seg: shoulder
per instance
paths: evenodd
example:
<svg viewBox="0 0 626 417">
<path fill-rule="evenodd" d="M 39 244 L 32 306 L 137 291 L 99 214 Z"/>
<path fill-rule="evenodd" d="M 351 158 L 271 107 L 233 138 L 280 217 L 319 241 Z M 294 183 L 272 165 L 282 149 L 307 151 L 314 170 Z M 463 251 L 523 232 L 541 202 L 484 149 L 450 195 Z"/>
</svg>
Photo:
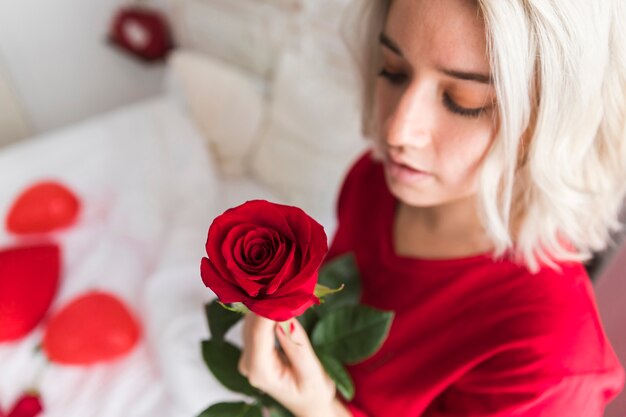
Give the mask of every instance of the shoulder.
<svg viewBox="0 0 626 417">
<path fill-rule="evenodd" d="M 477 393 L 487 393 L 493 398 L 499 398 L 500 404 L 491 403 L 497 410 L 504 406 L 528 409 L 531 404 L 546 415 L 572 415 L 569 411 L 586 409 L 582 405 L 593 402 L 598 407 L 598 401 L 604 403 L 622 389 L 624 378 L 624 370 L 604 332 L 598 315 L 590 282 L 581 264 L 562 265 L 561 271 L 542 269 L 537 274 L 524 273 L 511 277 L 514 282 L 500 299 L 491 298 L 495 305 L 488 307 L 494 317 L 483 316 L 481 331 L 465 344 L 464 349 L 472 350 L 475 345 L 479 354 L 475 357 L 471 369 L 455 382 L 455 389 L 464 394 L 474 407 Z M 496 390 L 500 395 L 494 396 Z"/>
<path fill-rule="evenodd" d="M 536 272 L 529 271 L 525 266 L 510 259 L 504 259 L 493 263 L 486 271 L 497 276 L 496 284 L 488 280 L 485 284 L 494 285 L 499 289 L 498 293 L 501 297 L 501 303 L 511 307 L 526 306 L 525 312 L 535 312 L 539 310 L 545 313 L 548 309 L 552 309 L 556 312 L 564 314 L 574 309 L 589 308 L 589 303 L 593 295 L 589 277 L 583 265 L 579 262 L 565 262 L 559 263 L 554 267 L 543 266 Z"/>
<path fill-rule="evenodd" d="M 532 364 L 550 373 L 565 374 L 584 372 L 596 372 L 612 366 L 613 357 L 599 317 L 591 282 L 582 264 L 578 263 L 561 263 L 558 270 L 545 267 L 535 274 L 525 271 L 516 276 L 505 297 L 501 297 L 500 306 L 501 318 L 497 323 L 497 337 L 494 341 L 498 348 L 504 348 L 504 357 L 526 358 L 526 365 Z"/>
</svg>

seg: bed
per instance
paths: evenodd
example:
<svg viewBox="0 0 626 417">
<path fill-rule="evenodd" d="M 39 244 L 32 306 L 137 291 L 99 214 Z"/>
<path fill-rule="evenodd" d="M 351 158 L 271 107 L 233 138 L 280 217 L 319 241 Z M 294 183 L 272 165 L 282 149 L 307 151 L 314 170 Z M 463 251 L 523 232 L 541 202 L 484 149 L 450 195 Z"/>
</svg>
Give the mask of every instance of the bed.
<svg viewBox="0 0 626 417">
<path fill-rule="evenodd" d="M 3 230 L 1 237 L 3 247 L 26 244 L 45 238 L 56 242 L 62 249 L 63 271 L 60 289 L 51 307 L 51 312 L 85 290 L 98 289 L 113 292 L 125 301 L 142 323 L 143 337 L 131 354 L 114 363 L 84 367 L 45 365 L 42 355 L 35 353 L 36 345 L 41 342 L 42 331 L 39 327 L 17 343 L 0 345 L 0 400 L 6 409 L 26 388 L 35 387 L 41 391 L 46 407 L 46 416 L 156 416 L 193 415 L 213 396 L 228 396 L 207 374 L 198 353 L 198 341 L 207 335 L 202 318 L 202 306 L 211 296 L 198 277 L 198 262 L 202 255 L 202 239 L 210 220 L 226 206 L 254 196 L 274 198 L 271 194 L 249 183 L 241 186 L 226 187 L 228 192 L 216 198 L 222 186 L 203 139 L 175 100 L 163 95 L 55 133 L 32 139 L 0 153 L 0 209 L 4 215 L 21 189 L 44 178 L 62 182 L 80 197 L 83 205 L 78 222 L 65 230 L 27 239 L 16 237 Z"/>
<path fill-rule="evenodd" d="M 256 198 L 300 206 L 322 224 L 330 238 L 334 229 L 334 199 L 344 172 L 365 146 L 359 130 L 357 89 L 347 56 L 330 31 L 329 5 L 305 6 L 299 1 L 173 1 L 171 14 L 181 47 L 167 61 L 167 75 L 162 94 L 57 131 L 46 133 L 7 147 L 0 152 L 0 214 L 5 218 L 14 199 L 28 186 L 42 180 L 55 180 L 67 186 L 83 203 L 78 221 L 69 228 L 24 238 L 0 229 L 1 249 L 53 240 L 62 250 L 61 284 L 48 312 L 54 312 L 81 293 L 96 289 L 113 293 L 127 305 L 141 323 L 141 339 L 134 349 L 119 360 L 85 367 L 46 363 L 44 355 L 36 350 L 43 337 L 46 319 L 25 337 L 12 343 L 0 343 L 0 409 L 7 410 L 26 389 L 37 388 L 43 397 L 46 417 L 194 416 L 214 402 L 242 398 L 222 387 L 205 367 L 200 352 L 200 341 L 209 334 L 202 306 L 216 296 L 203 285 L 198 271 L 210 220 L 228 208 Z M 240 345 L 239 324 L 226 337 Z M 329 64 L 338 71 L 328 73 Z"/>
</svg>

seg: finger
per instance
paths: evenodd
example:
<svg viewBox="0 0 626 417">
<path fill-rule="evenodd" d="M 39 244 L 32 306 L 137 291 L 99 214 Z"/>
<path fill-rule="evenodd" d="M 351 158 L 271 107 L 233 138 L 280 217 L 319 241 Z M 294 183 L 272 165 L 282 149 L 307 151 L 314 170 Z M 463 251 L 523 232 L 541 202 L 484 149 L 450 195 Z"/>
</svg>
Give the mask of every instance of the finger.
<svg viewBox="0 0 626 417">
<path fill-rule="evenodd" d="M 309 338 L 304 329 L 297 319 L 290 320 L 291 326 L 291 336 L 284 333 L 278 324 L 276 324 L 276 333 L 280 344 L 286 356 L 290 363 L 295 374 L 299 381 L 305 380 L 318 375 L 323 375 L 323 369 L 311 344 Z"/>
<path fill-rule="evenodd" d="M 275 343 L 274 328 L 275 322 L 271 320 L 257 315 L 253 313 L 247 313 L 251 316 L 248 324 L 246 348 L 247 348 L 246 364 L 250 379 L 260 384 L 265 383 L 262 379 L 277 372 L 277 367 L 282 364 L 275 348 Z"/>
<path fill-rule="evenodd" d="M 251 366 L 251 362 L 255 354 L 258 350 L 262 343 L 259 339 L 258 334 L 264 326 L 271 328 L 271 320 L 269 324 L 258 319 L 263 319 L 263 318 L 251 312 L 245 314 L 242 331 L 242 339 L 243 343 L 242 352 L 239 363 L 239 369 L 242 374 L 247 375 Z M 263 320 L 267 321 L 269 320 L 265 319 Z"/>
<path fill-rule="evenodd" d="M 243 346 L 242 346 L 240 359 L 238 365 L 238 369 L 241 374 L 247 377 L 249 368 L 249 356 L 248 354 L 250 350 L 250 326 L 251 314 L 245 314 L 243 321 L 242 334 L 242 338 Z"/>
</svg>

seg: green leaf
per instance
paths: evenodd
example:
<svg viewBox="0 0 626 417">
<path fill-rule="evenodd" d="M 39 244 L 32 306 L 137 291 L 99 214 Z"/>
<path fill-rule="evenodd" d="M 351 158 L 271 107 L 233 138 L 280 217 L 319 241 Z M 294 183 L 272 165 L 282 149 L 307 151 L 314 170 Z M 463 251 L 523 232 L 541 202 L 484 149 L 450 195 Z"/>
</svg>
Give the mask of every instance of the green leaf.
<svg viewBox="0 0 626 417">
<path fill-rule="evenodd" d="M 314 291 L 314 295 L 318 298 L 322 298 L 336 293 L 341 291 L 346 286 L 342 283 L 341 286 L 335 289 L 332 289 L 320 284 L 316 284 Z"/>
<path fill-rule="evenodd" d="M 259 391 L 248 383 L 247 378 L 240 374 L 238 370 L 238 364 L 240 359 L 241 353 L 240 349 L 226 341 L 219 342 L 212 340 L 204 340 L 202 343 L 202 356 L 207 366 L 217 379 L 227 388 L 233 391 L 242 393 L 253 396 L 259 395 Z"/>
<path fill-rule="evenodd" d="M 262 408 L 256 404 L 248 404 L 244 402 L 232 402 L 228 403 L 218 403 L 211 406 L 202 412 L 198 417 L 262 417 Z"/>
<path fill-rule="evenodd" d="M 349 374 L 340 361 L 333 357 L 327 354 L 319 352 L 316 352 L 319 359 L 327 373 L 333 380 L 335 382 L 337 389 L 342 396 L 348 401 L 352 400 L 354 393 L 354 384 Z"/>
<path fill-rule="evenodd" d="M 232 312 L 243 314 L 249 313 L 249 309 L 242 303 L 238 302 L 237 303 L 225 304 L 218 300 L 218 304 L 222 306 L 223 308 Z"/>
<path fill-rule="evenodd" d="M 320 320 L 313 331 L 311 339 L 313 345 L 318 352 L 328 354 L 338 359 L 343 363 L 354 364 L 362 361 L 374 354 L 381 346 L 388 334 L 394 314 L 392 311 L 387 312 L 363 305 L 345 306 L 332 311 Z"/>
<path fill-rule="evenodd" d="M 270 396 L 266 394 L 262 394 L 264 395 L 258 397 L 259 400 L 263 405 L 269 411 L 270 417 L 296 417 L 292 413 L 281 404 L 275 400 Z"/>
<path fill-rule="evenodd" d="M 212 340 L 220 342 L 224 340 L 224 337 L 228 330 L 242 318 L 242 314 L 223 308 L 219 300 L 216 299 L 205 305 L 205 311 L 211 335 Z"/>
<path fill-rule="evenodd" d="M 344 285 L 343 290 L 326 299 L 324 303 L 315 307 L 318 315 L 322 317 L 340 306 L 349 305 L 359 305 L 361 294 L 361 283 L 360 276 L 354 255 L 351 253 L 348 254 L 339 256 L 331 261 L 324 264 L 319 273 L 318 280 L 318 284 L 330 288 L 337 288 Z"/>
<path fill-rule="evenodd" d="M 295 415 L 285 408 L 283 407 L 278 408 L 274 407 L 268 408 L 269 412 L 269 416 L 272 417 L 295 417 Z"/>
</svg>

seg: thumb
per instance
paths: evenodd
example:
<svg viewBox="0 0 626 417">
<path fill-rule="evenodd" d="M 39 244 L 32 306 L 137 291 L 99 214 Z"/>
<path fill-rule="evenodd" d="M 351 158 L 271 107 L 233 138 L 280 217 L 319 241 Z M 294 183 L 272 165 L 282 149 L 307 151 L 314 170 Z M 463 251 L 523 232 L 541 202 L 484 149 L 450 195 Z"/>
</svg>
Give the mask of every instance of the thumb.
<svg viewBox="0 0 626 417">
<path fill-rule="evenodd" d="M 289 321 L 286 327 L 291 329 L 291 335 L 285 333 L 281 327 L 280 323 L 276 323 L 276 331 L 278 340 L 286 356 L 289 361 L 296 376 L 299 380 L 308 379 L 317 375 L 323 370 L 306 332 L 298 320 L 294 318 Z"/>
</svg>

